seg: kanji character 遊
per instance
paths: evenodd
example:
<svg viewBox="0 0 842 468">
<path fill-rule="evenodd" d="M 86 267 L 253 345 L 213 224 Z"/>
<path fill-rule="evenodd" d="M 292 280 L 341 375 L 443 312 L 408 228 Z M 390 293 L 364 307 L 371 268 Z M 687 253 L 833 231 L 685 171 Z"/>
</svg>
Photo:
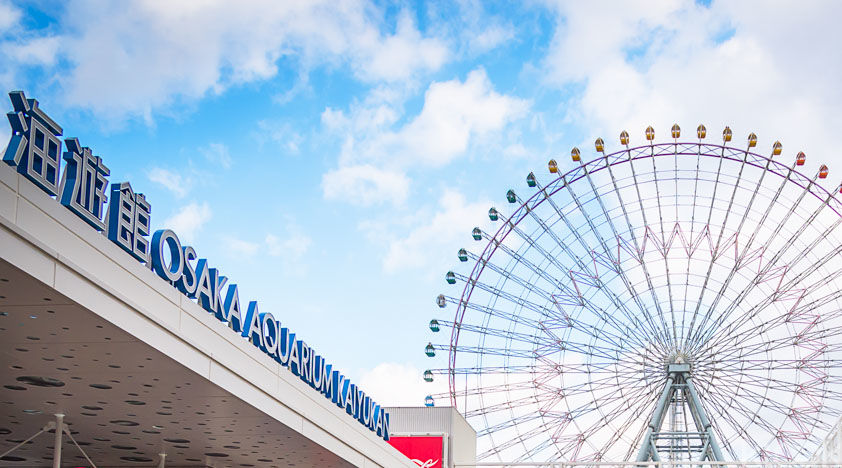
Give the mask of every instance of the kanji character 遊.
<svg viewBox="0 0 842 468">
<path fill-rule="evenodd" d="M 100 157 L 92 155 L 90 148 L 81 146 L 77 138 L 69 138 L 65 140 L 67 149 L 64 153 L 63 158 L 66 162 L 61 187 L 60 202 L 96 229 L 103 232 L 106 223 L 102 220 L 103 206 L 107 199 L 105 195 L 105 189 L 107 185 L 107 177 L 110 173 L 109 169 L 104 165 Z"/>
</svg>

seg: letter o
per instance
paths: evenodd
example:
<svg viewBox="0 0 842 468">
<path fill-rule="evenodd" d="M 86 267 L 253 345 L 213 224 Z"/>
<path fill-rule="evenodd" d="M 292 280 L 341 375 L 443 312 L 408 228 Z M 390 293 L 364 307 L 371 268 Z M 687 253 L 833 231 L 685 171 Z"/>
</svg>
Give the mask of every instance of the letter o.
<svg viewBox="0 0 842 468">
<path fill-rule="evenodd" d="M 162 278 L 171 282 L 175 282 L 181 277 L 184 261 L 184 256 L 180 242 L 176 234 L 172 230 L 167 229 L 155 231 L 152 240 L 152 261 L 154 271 Z M 170 265 L 165 265 L 164 246 L 169 249 L 170 255 Z"/>
</svg>

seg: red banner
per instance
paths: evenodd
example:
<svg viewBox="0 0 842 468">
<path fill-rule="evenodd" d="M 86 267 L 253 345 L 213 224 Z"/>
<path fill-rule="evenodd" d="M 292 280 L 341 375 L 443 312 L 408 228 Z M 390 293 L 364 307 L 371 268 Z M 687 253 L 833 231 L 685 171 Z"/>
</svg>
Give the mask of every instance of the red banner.
<svg viewBox="0 0 842 468">
<path fill-rule="evenodd" d="M 388 442 L 399 451 L 405 455 L 421 468 L 441 468 L 444 466 L 443 461 L 443 436 L 398 436 L 392 435 Z"/>
</svg>

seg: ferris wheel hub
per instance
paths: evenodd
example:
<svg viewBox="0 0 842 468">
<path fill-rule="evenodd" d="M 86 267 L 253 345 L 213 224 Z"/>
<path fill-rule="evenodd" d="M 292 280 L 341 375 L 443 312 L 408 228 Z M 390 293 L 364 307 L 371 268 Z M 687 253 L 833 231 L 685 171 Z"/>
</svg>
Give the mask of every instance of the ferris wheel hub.
<svg viewBox="0 0 842 468">
<path fill-rule="evenodd" d="M 665 369 L 668 374 L 674 372 L 691 372 L 694 366 L 694 360 L 690 355 L 683 351 L 678 350 L 671 353 L 665 360 Z"/>
</svg>

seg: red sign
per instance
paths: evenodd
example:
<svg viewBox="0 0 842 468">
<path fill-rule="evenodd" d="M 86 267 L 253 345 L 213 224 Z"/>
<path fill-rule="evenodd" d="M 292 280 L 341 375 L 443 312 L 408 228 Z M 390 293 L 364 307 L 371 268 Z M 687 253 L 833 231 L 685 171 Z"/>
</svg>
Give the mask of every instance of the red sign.
<svg viewBox="0 0 842 468">
<path fill-rule="evenodd" d="M 405 455 L 421 468 L 443 468 L 443 436 L 398 436 L 392 435 L 388 442 L 399 451 Z"/>
</svg>

